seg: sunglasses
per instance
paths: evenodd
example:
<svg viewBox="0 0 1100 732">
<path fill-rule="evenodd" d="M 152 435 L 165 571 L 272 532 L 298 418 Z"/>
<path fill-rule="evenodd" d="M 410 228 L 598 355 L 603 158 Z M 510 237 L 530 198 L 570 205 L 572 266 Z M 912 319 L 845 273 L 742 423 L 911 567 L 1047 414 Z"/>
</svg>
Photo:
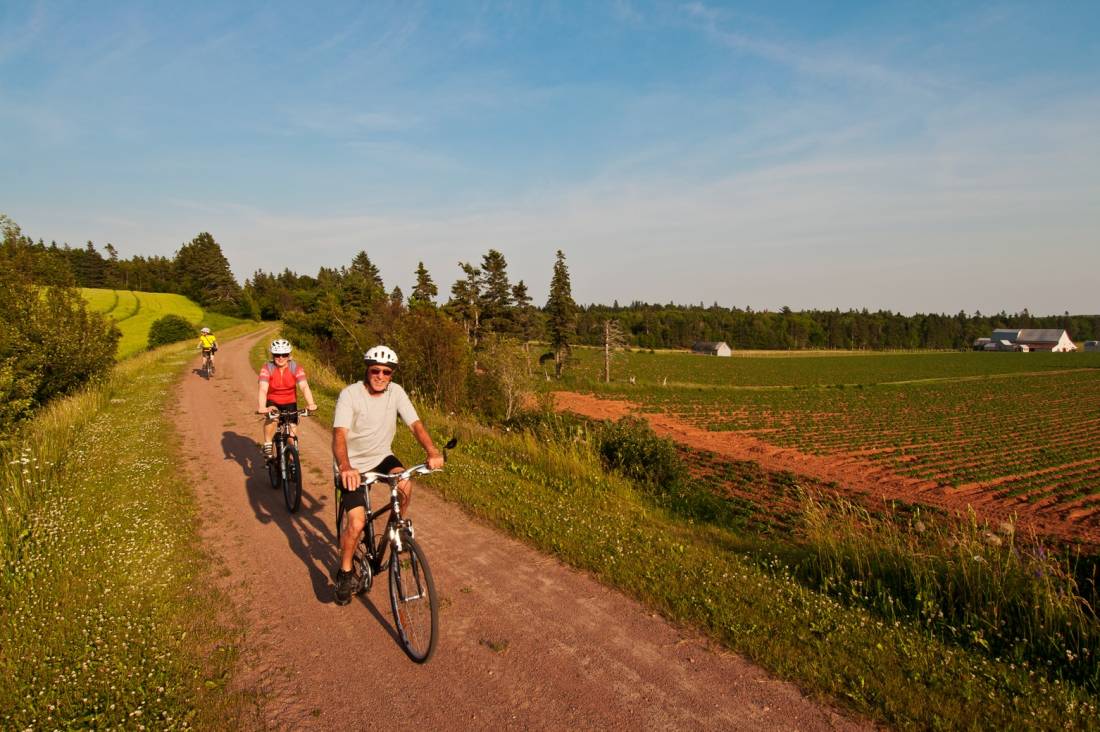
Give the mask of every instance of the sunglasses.
<svg viewBox="0 0 1100 732">
<path fill-rule="evenodd" d="M 380 375 L 385 376 L 391 376 L 393 372 L 393 369 L 383 368 L 377 368 L 373 367 L 368 369 L 368 373 L 372 376 L 376 376 Z"/>
<path fill-rule="evenodd" d="M 290 356 L 286 354 L 277 354 L 272 356 L 274 359 L 289 358 Z"/>
</svg>

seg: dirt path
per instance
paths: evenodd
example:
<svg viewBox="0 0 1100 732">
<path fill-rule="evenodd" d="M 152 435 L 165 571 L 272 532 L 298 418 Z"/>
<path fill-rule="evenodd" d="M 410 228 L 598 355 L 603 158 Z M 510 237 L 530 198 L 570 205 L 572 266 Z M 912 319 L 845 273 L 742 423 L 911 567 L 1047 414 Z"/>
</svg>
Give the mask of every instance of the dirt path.
<svg viewBox="0 0 1100 732">
<path fill-rule="evenodd" d="M 737 460 L 752 460 L 768 471 L 787 471 L 826 482 L 835 482 L 840 490 L 858 497 L 869 497 L 875 500 L 896 500 L 933 506 L 953 512 L 965 512 L 972 507 L 978 515 L 994 523 L 1011 519 L 1020 527 L 1032 530 L 1041 535 L 1069 541 L 1079 541 L 1095 547 L 1100 545 L 1100 509 L 1081 510 L 1074 502 L 1054 505 L 1041 501 L 1034 504 L 998 499 L 993 490 L 1000 481 L 964 485 L 954 489 L 946 489 L 933 482 L 900 475 L 859 455 L 835 456 L 810 455 L 794 449 L 772 445 L 754 436 L 738 432 L 713 432 L 689 424 L 671 415 L 662 413 L 642 412 L 640 406 L 628 401 L 600 398 L 590 394 L 554 391 L 555 408 L 595 419 L 616 419 L 633 414 L 646 418 L 657 433 L 685 445 Z"/>
<path fill-rule="evenodd" d="M 731 653 L 710 648 L 704 639 L 674 627 L 630 599 L 474 520 L 422 487 L 414 497 L 412 515 L 431 562 L 442 601 L 440 644 L 434 658 L 423 667 L 410 662 L 396 643 L 384 584 L 344 608 L 332 603 L 331 576 L 336 568 L 328 427 L 307 419 L 302 426 L 305 486 L 301 510 L 292 517 L 268 483 L 256 442 L 261 427 L 253 415 L 257 380 L 246 358 L 258 335 L 225 343 L 219 352 L 217 377 L 208 382 L 191 372 L 181 382 L 179 432 L 204 521 L 203 534 L 207 548 L 225 565 L 222 581 L 241 606 L 250 628 L 243 652 L 243 687 L 260 693 L 263 725 L 278 729 L 602 729 L 867 729 L 871 727 L 805 698 L 795 686 L 775 679 Z"/>
</svg>

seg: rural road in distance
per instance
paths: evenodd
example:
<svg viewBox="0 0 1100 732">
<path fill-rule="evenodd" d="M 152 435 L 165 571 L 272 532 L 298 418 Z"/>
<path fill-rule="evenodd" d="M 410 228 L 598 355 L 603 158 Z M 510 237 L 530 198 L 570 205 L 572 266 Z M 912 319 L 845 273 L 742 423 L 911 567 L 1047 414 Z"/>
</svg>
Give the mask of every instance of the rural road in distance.
<svg viewBox="0 0 1100 732">
<path fill-rule="evenodd" d="M 734 654 L 711 645 L 700 635 L 673 626 L 635 601 L 467 516 L 461 509 L 438 498 L 426 479 L 414 496 L 411 511 L 419 540 L 431 563 L 441 601 L 439 646 L 425 666 L 411 663 L 394 638 L 385 579 L 343 608 L 333 604 L 331 579 L 336 567 L 329 425 L 306 419 L 301 426 L 304 487 L 300 512 L 288 514 L 281 493 L 271 489 L 259 448 L 260 422 L 255 414 L 257 378 L 247 359 L 250 347 L 265 334 L 254 334 L 221 345 L 217 375 L 208 382 L 189 370 L 180 385 L 177 427 L 190 479 L 198 497 L 203 544 L 225 571 L 216 579 L 236 604 L 247 627 L 237 684 L 260 701 L 253 715 L 234 722 L 235 726 L 297 730 L 423 729 L 822 730 L 873 729 L 871 724 L 805 697 L 796 686 L 778 680 Z"/>
</svg>

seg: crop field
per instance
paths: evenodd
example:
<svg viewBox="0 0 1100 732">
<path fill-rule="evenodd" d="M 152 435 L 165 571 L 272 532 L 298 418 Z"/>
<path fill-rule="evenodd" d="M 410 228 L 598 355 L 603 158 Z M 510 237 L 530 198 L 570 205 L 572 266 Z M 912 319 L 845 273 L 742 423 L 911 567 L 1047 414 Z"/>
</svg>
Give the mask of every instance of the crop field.
<svg viewBox="0 0 1100 732">
<path fill-rule="evenodd" d="M 905 486 L 914 493 L 929 493 L 1002 508 L 1001 512 L 1040 513 L 1066 525 L 1097 532 L 1100 519 L 1100 353 L 927 353 L 722 359 L 681 353 L 633 353 L 621 355 L 613 368 L 614 382 L 599 383 L 600 353 L 580 350 L 567 384 L 574 389 L 629 402 L 647 412 L 673 418 L 680 424 L 786 450 L 785 454 L 833 464 L 855 475 L 874 470 L 878 480 Z M 791 470 L 798 472 L 798 459 L 791 459 Z"/>
<path fill-rule="evenodd" d="M 121 359 L 144 350 L 147 345 L 149 328 L 156 320 L 165 315 L 174 313 L 197 325 L 204 319 L 204 311 L 200 306 L 182 295 L 167 293 L 156 293 L 82 288 L 82 294 L 93 310 L 106 314 L 116 322 L 122 332 L 116 357 Z"/>
</svg>

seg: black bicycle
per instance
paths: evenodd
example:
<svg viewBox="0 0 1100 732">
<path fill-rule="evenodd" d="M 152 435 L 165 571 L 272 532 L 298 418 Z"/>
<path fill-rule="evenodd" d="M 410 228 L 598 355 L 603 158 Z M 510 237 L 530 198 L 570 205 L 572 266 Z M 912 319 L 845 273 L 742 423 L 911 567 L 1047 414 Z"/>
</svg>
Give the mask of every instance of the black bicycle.
<svg viewBox="0 0 1100 732">
<path fill-rule="evenodd" d="M 213 376 L 215 369 L 214 363 L 212 355 L 212 350 L 203 348 L 202 353 L 203 362 L 202 369 L 202 376 L 208 379 Z"/>
<path fill-rule="evenodd" d="M 279 412 L 277 428 L 273 440 L 272 456 L 267 460 L 267 469 L 272 488 L 277 489 L 282 488 L 287 509 L 292 513 L 296 512 L 300 505 L 302 486 L 302 474 L 296 436 L 291 431 L 291 418 L 295 412 Z M 311 416 L 309 410 L 300 410 L 296 414 L 303 417 Z"/>
<path fill-rule="evenodd" d="M 422 463 L 397 474 L 365 472 L 361 474 L 366 506 L 366 524 L 352 558 L 353 594 L 361 594 L 370 590 L 374 577 L 387 567 L 389 574 L 389 595 L 396 628 L 406 654 L 417 663 L 426 663 L 435 651 L 438 635 L 438 599 L 430 568 L 423 550 L 416 541 L 411 519 L 401 516 L 398 484 L 412 477 L 435 472 Z M 369 486 L 377 481 L 390 486 L 389 502 L 374 512 L 371 508 Z M 337 541 L 347 529 L 348 517 L 342 506 L 342 486 L 338 470 L 335 475 L 337 515 Z M 389 513 L 383 530 L 375 531 L 375 520 Z M 452 449 L 458 441 L 452 437 L 444 449 Z"/>
</svg>

